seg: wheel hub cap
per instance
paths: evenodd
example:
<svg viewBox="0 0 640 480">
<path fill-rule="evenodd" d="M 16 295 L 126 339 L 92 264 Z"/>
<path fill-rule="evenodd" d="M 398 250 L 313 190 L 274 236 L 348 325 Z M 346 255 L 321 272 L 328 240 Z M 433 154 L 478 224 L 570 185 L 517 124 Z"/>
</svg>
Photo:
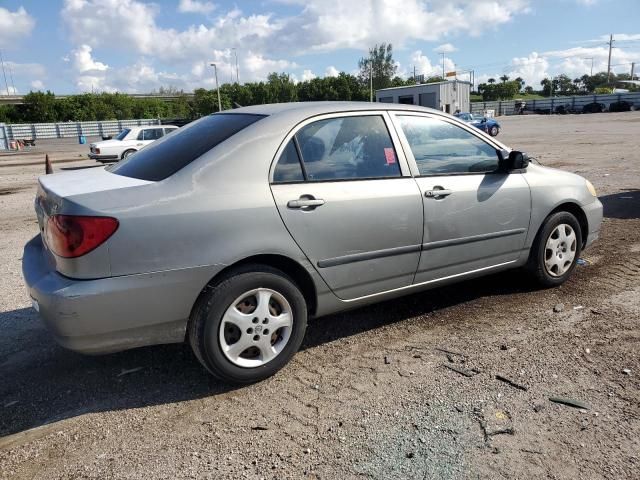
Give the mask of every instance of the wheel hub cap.
<svg viewBox="0 0 640 480">
<path fill-rule="evenodd" d="M 547 240 L 545 248 L 545 266 L 547 273 L 553 277 L 559 277 L 565 274 L 571 267 L 575 259 L 577 246 L 577 238 L 575 232 L 571 226 L 567 224 L 560 224 L 552 231 Z"/>
<path fill-rule="evenodd" d="M 247 292 L 236 299 L 228 308 L 223 316 L 219 332 L 219 342 L 222 350 L 227 359 L 236 365 L 247 368 L 254 368 L 268 363 L 281 353 L 289 341 L 293 323 L 293 313 L 290 305 L 284 296 L 273 290 L 265 288 L 259 288 Z"/>
</svg>

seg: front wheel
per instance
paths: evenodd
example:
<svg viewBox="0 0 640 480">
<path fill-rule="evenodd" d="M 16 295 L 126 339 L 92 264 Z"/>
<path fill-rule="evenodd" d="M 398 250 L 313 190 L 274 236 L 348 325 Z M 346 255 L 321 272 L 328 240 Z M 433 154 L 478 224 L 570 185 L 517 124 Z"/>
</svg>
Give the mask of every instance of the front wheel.
<svg viewBox="0 0 640 480">
<path fill-rule="evenodd" d="M 537 236 L 531 249 L 527 268 L 538 283 L 546 287 L 558 286 L 566 281 L 575 267 L 581 251 L 582 242 L 580 225 L 574 215 L 568 212 L 558 212 L 547 217 Z"/>
<path fill-rule="evenodd" d="M 282 271 L 263 265 L 241 267 L 205 290 L 193 311 L 189 327 L 189 341 L 197 359 L 215 376 L 228 382 L 245 384 L 260 381 L 274 374 L 286 364 L 300 347 L 305 333 L 307 321 L 307 311 L 305 299 L 293 280 Z"/>
<path fill-rule="evenodd" d="M 499 132 L 499 128 L 498 127 L 494 125 L 489 130 L 489 134 L 493 137 L 497 136 Z"/>
</svg>

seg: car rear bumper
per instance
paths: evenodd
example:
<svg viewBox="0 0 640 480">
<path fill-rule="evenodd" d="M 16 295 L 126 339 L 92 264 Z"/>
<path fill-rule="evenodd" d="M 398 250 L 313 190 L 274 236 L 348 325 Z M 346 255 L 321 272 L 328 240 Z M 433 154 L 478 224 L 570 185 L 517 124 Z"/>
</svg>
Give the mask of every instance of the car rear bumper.
<svg viewBox="0 0 640 480">
<path fill-rule="evenodd" d="M 75 280 L 60 275 L 49 264 L 44 253 L 41 237 L 37 235 L 25 246 L 22 264 L 24 278 L 32 301 L 48 329 L 62 346 L 81 353 L 96 354 L 113 352 L 147 345 L 183 342 L 188 318 L 192 307 L 201 290 L 210 278 L 210 268 L 200 267 L 196 268 L 89 280 Z"/>
<path fill-rule="evenodd" d="M 119 160 L 119 156 L 117 155 L 103 155 L 99 154 L 89 153 L 88 156 L 90 159 L 102 162 L 107 161 L 115 161 Z"/>
<path fill-rule="evenodd" d="M 588 228 L 589 232 L 585 244 L 585 248 L 589 247 L 594 242 L 598 239 L 603 217 L 603 205 L 596 197 L 595 201 L 590 204 L 582 207 L 587 219 Z"/>
</svg>

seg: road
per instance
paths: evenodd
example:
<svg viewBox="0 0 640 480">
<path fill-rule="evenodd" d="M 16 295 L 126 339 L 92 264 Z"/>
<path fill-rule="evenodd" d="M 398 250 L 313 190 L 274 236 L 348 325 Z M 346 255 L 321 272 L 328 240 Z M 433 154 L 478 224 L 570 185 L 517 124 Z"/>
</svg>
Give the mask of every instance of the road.
<svg viewBox="0 0 640 480">
<path fill-rule="evenodd" d="M 583 174 L 594 183 L 606 208 L 601 240 L 582 255 L 585 263 L 561 289 L 536 290 L 518 270 L 436 290 L 311 322 L 302 350 L 277 376 L 259 384 L 238 388 L 216 382 L 206 374 L 185 345 L 146 348 L 100 357 L 85 357 L 57 347 L 30 308 L 20 274 L 21 248 L 38 231 L 32 205 L 39 166 L 0 168 L 0 408 L 0 478 L 453 478 L 636 478 L 640 464 L 640 234 L 640 112 L 595 115 L 503 118 L 501 140 L 536 157 L 544 164 Z M 587 410 L 548 401 L 556 395 L 587 403 Z M 496 374 L 507 378 L 526 391 L 496 379 Z M 89 166 L 87 161 L 55 169 Z M 472 373 L 467 377 L 447 367 Z"/>
</svg>

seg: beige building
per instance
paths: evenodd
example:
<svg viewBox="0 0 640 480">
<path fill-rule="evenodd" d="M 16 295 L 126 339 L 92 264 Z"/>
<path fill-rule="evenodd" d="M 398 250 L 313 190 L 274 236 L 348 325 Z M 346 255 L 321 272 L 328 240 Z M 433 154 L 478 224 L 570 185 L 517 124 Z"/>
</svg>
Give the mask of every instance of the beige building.
<svg viewBox="0 0 640 480">
<path fill-rule="evenodd" d="M 466 112 L 470 112 L 470 97 L 471 83 L 465 81 L 454 80 L 425 84 L 421 84 L 403 87 L 395 87 L 377 90 L 376 93 L 376 101 L 384 103 L 390 103 L 411 104 L 434 108 L 449 113 L 453 113 L 457 111 Z"/>
</svg>

